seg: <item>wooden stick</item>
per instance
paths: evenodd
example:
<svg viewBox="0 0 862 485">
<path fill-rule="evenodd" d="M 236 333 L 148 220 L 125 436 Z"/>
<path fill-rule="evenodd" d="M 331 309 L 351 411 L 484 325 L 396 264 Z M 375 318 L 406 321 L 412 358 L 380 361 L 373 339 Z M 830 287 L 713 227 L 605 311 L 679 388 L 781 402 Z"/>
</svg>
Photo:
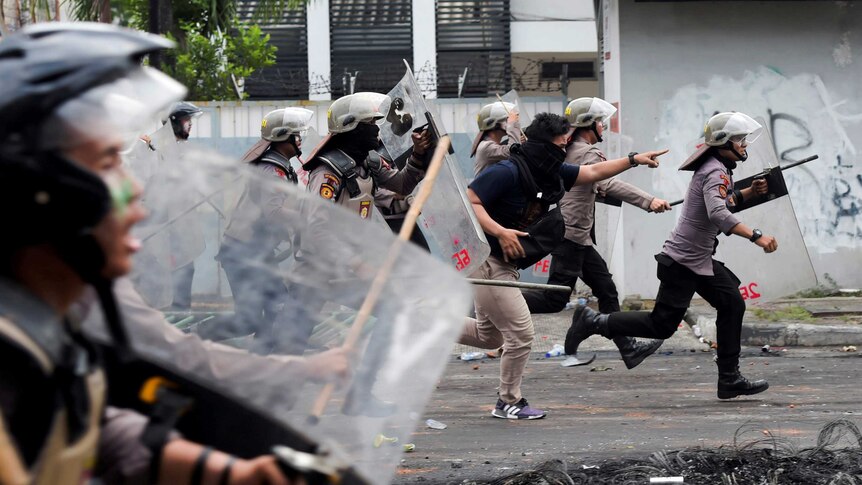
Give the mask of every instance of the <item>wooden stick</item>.
<svg viewBox="0 0 862 485">
<path fill-rule="evenodd" d="M 504 109 L 507 113 L 508 116 L 511 116 L 511 113 L 506 105 L 506 102 L 504 101 L 503 100 L 499 94 L 499 93 L 494 92 L 497 98 L 504 108 Z"/>
<path fill-rule="evenodd" d="M 390 247 L 387 258 L 376 275 L 357 315 L 356 319 L 347 336 L 343 347 L 349 350 L 355 346 L 361 335 L 363 329 L 382 293 L 386 283 L 397 261 L 402 249 L 409 241 L 416 222 L 423 206 L 430 196 L 436 179 L 443 165 L 450 142 L 449 136 L 445 135 L 438 140 L 435 151 L 422 185 L 407 214 L 397 239 Z M 309 419 L 310 424 L 317 424 L 334 390 L 334 383 L 329 383 L 324 387 L 314 403 Z"/>
</svg>

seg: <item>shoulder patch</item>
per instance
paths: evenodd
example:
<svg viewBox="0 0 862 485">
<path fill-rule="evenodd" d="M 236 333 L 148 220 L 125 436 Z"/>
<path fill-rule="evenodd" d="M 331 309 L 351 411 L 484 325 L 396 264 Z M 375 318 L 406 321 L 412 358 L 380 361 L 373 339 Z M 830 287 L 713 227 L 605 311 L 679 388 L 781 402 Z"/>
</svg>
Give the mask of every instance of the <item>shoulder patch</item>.
<svg viewBox="0 0 862 485">
<path fill-rule="evenodd" d="M 718 185 L 718 190 L 719 194 L 721 197 L 726 199 L 728 194 L 727 187 L 724 185 Z"/>
<path fill-rule="evenodd" d="M 285 179 L 287 178 L 287 174 L 286 173 L 283 169 L 279 167 L 275 167 L 274 170 L 275 175 L 281 178 Z"/>
<path fill-rule="evenodd" d="M 720 174 L 720 178 L 722 181 L 725 187 L 729 188 L 731 185 L 731 183 L 729 177 L 725 174 Z"/>
<path fill-rule="evenodd" d="M 336 192 L 334 187 L 328 183 L 322 183 L 319 190 L 319 195 L 324 199 L 331 200 L 335 198 L 335 194 Z"/>
<path fill-rule="evenodd" d="M 324 173 L 324 175 L 323 176 L 326 182 L 335 187 L 339 186 L 341 181 L 340 181 L 338 177 L 333 174 L 329 173 Z"/>
<path fill-rule="evenodd" d="M 371 202 L 369 201 L 362 201 L 360 204 L 360 210 L 359 208 L 360 218 L 362 219 L 366 219 L 369 217 L 370 213 Z"/>
</svg>

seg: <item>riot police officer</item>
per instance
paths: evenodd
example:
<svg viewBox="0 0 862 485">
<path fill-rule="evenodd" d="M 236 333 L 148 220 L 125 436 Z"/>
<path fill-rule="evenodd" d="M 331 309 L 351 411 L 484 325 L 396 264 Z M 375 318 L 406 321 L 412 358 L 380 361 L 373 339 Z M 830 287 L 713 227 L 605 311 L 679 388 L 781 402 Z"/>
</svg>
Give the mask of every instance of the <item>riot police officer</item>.
<svg viewBox="0 0 862 485">
<path fill-rule="evenodd" d="M 594 246 L 595 242 L 595 205 L 597 196 L 612 197 L 650 212 L 660 213 L 670 208 L 669 203 L 615 177 L 590 184 L 572 187 L 561 199 L 560 206 L 566 226 L 566 237 L 563 243 L 553 251 L 548 284 L 571 286 L 574 290 L 578 277 L 583 280 L 597 297 L 600 311 L 607 314 L 620 311 L 618 294 L 606 263 Z M 586 97 L 573 100 L 566 107 L 565 116 L 575 129 L 572 144 L 566 149 L 566 163 L 581 166 L 590 165 L 608 161 L 603 152 L 595 145 L 600 142 L 607 123 L 616 112 L 616 107 L 599 98 Z M 523 292 L 531 313 L 550 313 L 562 311 L 570 297 L 566 293 L 537 290 L 529 290 Z M 614 337 L 614 341 L 627 368 L 633 368 L 658 349 L 662 342 L 639 343 L 631 337 Z"/>
<path fill-rule="evenodd" d="M 756 121 L 742 113 L 727 112 L 717 114 L 708 120 L 704 133 L 705 142 L 679 169 L 694 172 L 676 228 L 657 256 L 657 276 L 660 282 L 655 308 L 650 312 L 597 313 L 586 307 L 577 308 L 566 337 L 566 353 L 574 353 L 581 342 L 591 335 L 597 334 L 610 338 L 621 336 L 668 338 L 675 332 L 696 292 L 717 310 L 717 360 L 718 372 L 717 395 L 721 400 L 765 391 L 769 386 L 765 380 L 750 381 L 739 372 L 740 340 L 745 304 L 739 290 L 740 281 L 723 263 L 713 259 L 719 233 L 745 237 L 768 253 L 777 250 L 776 239 L 746 225 L 733 214 L 743 201 L 768 193 L 766 181 L 759 181 L 742 190 L 734 190 L 733 169 L 747 159 L 746 146 L 760 135 L 762 128 Z"/>
<path fill-rule="evenodd" d="M 136 134 L 122 131 L 148 119 L 151 111 L 181 97 L 185 89 L 165 75 L 141 66 L 142 57 L 173 45 L 161 38 L 107 25 L 53 23 L 25 28 L 0 43 L 0 171 L 0 203 L 6 223 L 13 228 L 0 242 L 0 422 L 0 483 L 83 483 L 95 475 L 115 484 L 136 472 L 145 478 L 150 461 L 159 465 L 150 481 L 184 483 L 194 476 L 226 476 L 227 482 L 286 483 L 272 456 L 228 464 L 228 456 L 175 437 L 162 448 L 149 450 L 139 440 L 147 420 L 139 415 L 106 406 L 105 373 L 93 346 L 70 320 L 70 308 L 89 285 L 96 288 L 106 313 L 119 326 L 110 281 L 130 271 L 132 255 L 141 244 L 129 231 L 144 215 L 138 201 L 142 189 L 123 169 L 120 154 Z"/>
<path fill-rule="evenodd" d="M 475 157 L 475 173 L 477 174 L 492 164 L 509 158 L 510 150 L 512 145 L 526 141 L 519 123 L 519 116 L 515 104 L 499 101 L 483 106 L 477 116 L 477 124 L 480 131 L 475 138 L 471 150 L 471 157 Z M 503 138 L 508 135 L 508 143 L 503 144 Z"/>
<path fill-rule="evenodd" d="M 237 204 L 237 208 L 226 229 L 218 256 L 229 282 L 234 299 L 235 315 L 233 335 L 254 333 L 257 340 L 256 350 L 263 351 L 269 348 L 272 326 L 278 313 L 278 306 L 286 299 L 287 289 L 279 276 L 255 270 L 252 261 L 265 265 L 276 264 L 278 255 L 290 250 L 293 243 L 291 230 L 296 228 L 298 215 L 297 207 L 287 207 L 284 192 L 278 189 L 279 182 L 297 184 L 297 175 L 289 161 L 301 154 L 302 136 L 308 131 L 313 112 L 298 106 L 274 110 L 266 115 L 261 122 L 261 140 L 242 157 L 261 178 L 249 180 Z M 266 248 L 266 252 L 261 255 L 261 248 Z M 271 239 L 264 242 L 261 238 Z"/>
</svg>

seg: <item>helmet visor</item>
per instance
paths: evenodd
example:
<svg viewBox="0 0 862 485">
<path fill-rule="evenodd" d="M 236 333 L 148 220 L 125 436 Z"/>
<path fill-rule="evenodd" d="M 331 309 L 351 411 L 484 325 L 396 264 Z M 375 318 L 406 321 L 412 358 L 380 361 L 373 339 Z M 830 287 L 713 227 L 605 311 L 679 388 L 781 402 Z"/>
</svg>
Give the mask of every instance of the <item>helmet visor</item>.
<svg viewBox="0 0 862 485">
<path fill-rule="evenodd" d="M 384 94 L 368 92 L 364 92 L 354 94 L 350 105 L 349 111 L 355 114 L 357 120 L 361 122 L 374 122 L 380 126 L 385 120 L 385 115 L 389 110 L 391 102 L 391 98 Z"/>
<path fill-rule="evenodd" d="M 588 111 L 597 122 L 601 122 L 606 128 L 610 120 L 617 111 L 616 107 L 601 98 L 593 98 L 593 100 Z"/>
<path fill-rule="evenodd" d="M 730 141 L 737 144 L 746 145 L 753 143 L 761 134 L 764 128 L 758 122 L 747 115 L 743 113 L 734 113 L 728 120 L 723 130 L 730 134 Z"/>
<path fill-rule="evenodd" d="M 159 115 L 172 103 L 183 97 L 186 91 L 182 85 L 159 71 L 148 67 L 143 67 L 129 75 L 110 83 L 96 87 L 59 106 L 43 127 L 40 139 L 43 149 L 69 149 L 94 138 L 120 138 L 124 147 L 131 147 L 139 135 L 158 125 Z"/>
<path fill-rule="evenodd" d="M 310 122 L 314 114 L 312 110 L 296 107 L 289 108 L 285 108 L 282 121 L 282 126 L 287 127 L 290 134 L 295 134 L 304 137 L 307 133 L 310 126 Z"/>
</svg>

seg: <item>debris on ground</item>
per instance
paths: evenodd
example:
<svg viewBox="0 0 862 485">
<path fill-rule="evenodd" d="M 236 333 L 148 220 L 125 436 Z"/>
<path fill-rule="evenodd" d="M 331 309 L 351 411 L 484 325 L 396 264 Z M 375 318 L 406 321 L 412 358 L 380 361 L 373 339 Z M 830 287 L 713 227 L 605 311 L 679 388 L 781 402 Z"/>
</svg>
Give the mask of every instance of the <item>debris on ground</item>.
<svg viewBox="0 0 862 485">
<path fill-rule="evenodd" d="M 737 485 L 748 484 L 790 484 L 797 485 L 856 484 L 862 473 L 862 433 L 852 421 L 841 419 L 829 423 L 823 427 L 813 448 L 799 449 L 789 440 L 775 435 L 769 430 L 754 424 L 744 425 L 737 430 L 732 444 L 716 448 L 690 448 L 677 451 L 657 452 L 645 458 L 627 458 L 592 461 L 588 464 L 574 463 L 567 466 L 562 460 L 550 460 L 533 469 L 490 480 L 464 480 L 462 485 L 575 485 L 598 484 L 683 483 L 690 485 L 723 484 Z M 658 482 L 650 480 L 655 478 L 676 479 L 683 478 L 684 482 Z"/>
<path fill-rule="evenodd" d="M 595 366 L 597 367 L 592 367 L 589 372 L 597 372 L 610 371 L 614 369 L 612 367 L 600 366 Z"/>
<path fill-rule="evenodd" d="M 857 351 L 857 347 L 853 345 L 847 345 L 849 346 L 844 346 L 842 349 L 842 351 L 847 352 L 855 352 Z"/>
<path fill-rule="evenodd" d="M 443 423 L 433 419 L 427 419 L 426 422 L 426 426 L 433 429 L 442 430 L 447 428 L 447 425 Z"/>
</svg>

